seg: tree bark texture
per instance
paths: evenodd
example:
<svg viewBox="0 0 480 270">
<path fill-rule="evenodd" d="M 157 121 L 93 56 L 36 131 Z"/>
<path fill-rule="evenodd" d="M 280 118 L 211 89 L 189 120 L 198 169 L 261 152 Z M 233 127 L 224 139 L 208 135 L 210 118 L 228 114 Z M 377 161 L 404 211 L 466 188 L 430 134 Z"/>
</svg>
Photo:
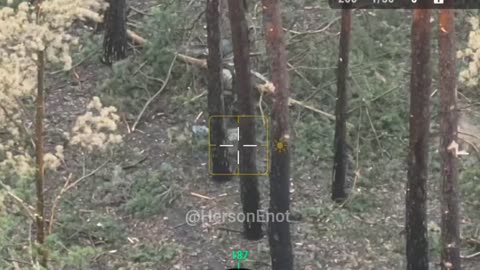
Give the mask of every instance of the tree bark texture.
<svg viewBox="0 0 480 270">
<path fill-rule="evenodd" d="M 230 17 L 230 22 L 232 34 L 232 41 L 234 57 L 235 79 L 235 86 L 238 98 L 239 115 L 244 116 L 239 118 L 239 145 L 240 157 L 239 166 L 242 204 L 245 216 L 253 215 L 257 216 L 260 205 L 260 196 L 258 190 L 256 160 L 256 148 L 252 147 L 246 147 L 243 145 L 257 145 L 256 140 L 255 118 L 254 95 L 250 73 L 248 28 L 245 16 L 245 9 L 241 2 L 237 0 L 229 0 L 228 4 Z M 254 220 L 245 220 L 244 225 L 244 232 L 247 239 L 254 240 L 262 239 L 262 231 L 261 224 L 257 218 Z"/>
<path fill-rule="evenodd" d="M 223 93 L 221 36 L 220 23 L 219 0 L 208 0 L 206 12 L 207 26 L 207 44 L 209 53 L 207 58 L 208 74 L 207 72 L 208 96 L 208 110 L 210 118 L 210 144 L 216 146 L 212 148 L 211 155 L 211 172 L 213 172 L 212 180 L 219 182 L 223 182 L 231 180 L 227 148 L 218 146 L 225 143 L 226 137 L 224 121 L 224 117 L 211 117 L 214 116 L 221 116 L 225 114 L 224 100 Z"/>
<path fill-rule="evenodd" d="M 406 190 L 406 240 L 407 270 L 425 270 L 429 268 L 428 249 L 427 220 L 426 208 L 427 194 L 426 186 L 428 175 L 428 158 L 430 115 L 431 73 L 430 53 L 431 35 L 430 10 L 414 10 L 413 15 L 411 45 L 411 66 L 410 101 L 410 117 L 409 121 L 410 127 L 408 162 L 408 178 Z"/>
<path fill-rule="evenodd" d="M 38 61 L 37 66 L 37 90 L 36 103 L 35 126 L 35 145 L 36 167 L 35 181 L 36 185 L 36 194 L 37 198 L 36 207 L 36 239 L 39 245 L 40 265 L 43 267 L 47 268 L 48 251 L 44 245 L 46 236 L 45 223 L 45 211 L 44 188 L 44 147 L 43 143 L 44 139 L 44 128 L 43 124 L 44 116 L 44 108 L 45 104 L 44 99 L 44 84 L 45 62 L 45 55 L 44 51 L 37 51 L 37 57 Z"/>
<path fill-rule="evenodd" d="M 48 269 L 48 251 L 45 245 L 46 234 L 45 211 L 44 186 L 44 129 L 45 99 L 45 91 L 44 87 L 45 75 L 45 51 L 37 51 L 37 94 L 35 102 L 35 160 L 36 164 L 35 179 L 37 201 L 36 202 L 36 240 L 39 246 L 38 248 L 39 264 L 46 269 Z M 38 25 L 42 17 L 41 8 L 43 0 L 38 0 L 35 2 L 36 22 Z"/>
<path fill-rule="evenodd" d="M 440 153 L 442 161 L 441 210 L 442 208 L 441 229 L 442 248 L 441 257 L 441 270 L 461 270 L 460 245 L 459 210 L 458 179 L 458 165 L 457 150 L 454 146 L 458 141 L 458 115 L 456 82 L 457 78 L 455 70 L 455 38 L 454 11 L 450 9 L 441 9 L 439 17 L 439 59 L 440 81 Z"/>
<path fill-rule="evenodd" d="M 107 64 L 111 64 L 116 61 L 126 58 L 127 38 L 126 11 L 126 0 L 108 0 L 109 5 L 105 12 L 104 16 L 105 24 L 105 31 L 103 47 L 103 61 Z"/>
<path fill-rule="evenodd" d="M 288 144 L 290 143 L 289 126 L 289 112 L 288 108 L 289 90 L 289 80 L 287 68 L 287 54 L 283 36 L 282 22 L 280 4 L 280 0 L 262 0 L 263 10 L 263 18 L 264 30 L 266 38 L 266 50 L 270 60 L 272 81 L 275 88 L 273 93 L 274 97 L 271 119 L 272 127 L 272 136 L 270 182 L 270 212 L 277 216 L 278 213 L 285 214 L 289 213 L 290 203 L 289 183 L 290 169 L 290 156 Z M 269 220 L 269 238 L 270 250 L 272 261 L 272 269 L 281 270 L 289 270 L 293 269 L 293 258 L 289 225 L 287 221 L 282 222 Z M 279 148 L 279 144 L 287 147 Z"/>
<path fill-rule="evenodd" d="M 341 28 L 339 50 L 340 51 L 339 55 L 337 73 L 337 94 L 335 116 L 336 121 L 335 124 L 334 151 L 334 158 L 332 186 L 332 200 L 338 202 L 342 202 L 346 199 L 348 195 L 346 191 L 347 161 L 348 157 L 347 152 L 347 129 L 346 125 L 347 117 L 347 86 L 346 80 L 348 76 L 349 51 L 351 35 L 351 29 L 352 13 L 351 9 L 343 9 L 342 11 Z"/>
</svg>

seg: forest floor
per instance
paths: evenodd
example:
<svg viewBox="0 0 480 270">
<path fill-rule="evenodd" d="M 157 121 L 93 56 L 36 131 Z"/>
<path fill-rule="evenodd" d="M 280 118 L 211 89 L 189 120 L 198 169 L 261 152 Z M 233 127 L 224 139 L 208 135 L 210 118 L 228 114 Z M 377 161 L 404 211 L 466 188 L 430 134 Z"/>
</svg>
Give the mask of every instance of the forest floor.
<svg viewBox="0 0 480 270">
<path fill-rule="evenodd" d="M 215 213 L 241 213 L 238 178 L 223 185 L 211 183 L 206 167 L 207 157 L 205 138 L 200 139 L 192 131 L 193 125 L 206 126 L 206 91 L 202 70 L 178 61 L 164 92 L 151 104 L 134 132 L 129 130 L 145 100 L 159 89 L 173 55 L 159 55 L 152 59 L 153 52 L 139 47 L 130 50 L 130 58 L 110 68 L 100 63 L 101 35 L 85 34 L 83 48 L 75 58 L 78 64 L 68 73 L 58 73 L 50 77 L 47 103 L 49 150 L 59 143 L 58 134 L 68 130 L 93 96 L 100 96 L 105 102 L 119 107 L 124 120 L 121 126 L 125 142 L 106 156 L 99 153 L 86 157 L 66 146 L 65 155 L 66 166 L 59 175 L 84 175 L 109 160 L 108 164 L 89 177 L 67 196 L 59 214 L 57 234 L 67 250 L 72 251 L 72 246 L 91 246 L 95 251 L 83 269 L 205 269 L 218 270 L 237 266 L 230 257 L 233 250 L 249 250 L 249 258 L 241 266 L 252 269 L 271 269 L 267 237 L 258 241 L 245 241 L 241 236 L 242 223 L 204 223 L 193 226 L 186 225 L 185 216 L 189 210 L 208 211 Z M 405 269 L 404 240 L 404 193 L 406 177 L 407 116 L 409 20 L 403 11 L 356 12 L 355 19 L 350 82 L 353 94 L 351 118 L 356 178 L 352 198 L 342 208 L 331 202 L 330 195 L 333 131 L 333 123 L 302 107 L 292 107 L 291 120 L 295 141 L 292 149 L 291 186 L 292 210 L 300 215 L 302 219 L 291 224 L 295 269 L 382 270 Z M 293 18 L 286 18 L 285 27 L 303 31 L 325 28 L 316 34 L 288 35 L 292 83 L 292 96 L 323 110 L 333 112 L 337 35 L 339 27 L 338 11 L 298 7 L 293 4 L 286 10 L 305 17 L 295 23 Z M 432 166 L 429 189 L 429 220 L 432 269 L 439 269 L 439 183 L 437 146 L 432 144 Z M 480 216 L 477 201 L 472 201 L 480 192 L 471 194 L 469 187 L 461 196 L 467 200 L 462 206 L 462 256 L 480 251 Z M 153 13 L 159 1 L 129 1 L 139 12 L 131 11 L 131 23 L 138 26 L 137 32 L 149 40 L 161 38 L 165 18 Z M 462 176 L 478 182 L 473 187 L 479 186 L 478 155 L 472 154 L 464 162 Z M 473 106 L 464 117 L 463 127 L 471 134 L 479 134 L 480 111 Z M 259 177 L 263 209 L 268 207 L 268 177 Z M 464 260 L 464 270 L 479 270 L 480 256 Z M 200 2 L 184 9 L 190 16 L 186 26 L 198 15 Z M 49 177 L 49 190 L 63 185 L 62 177 Z M 158 25 L 158 35 L 146 32 L 153 29 L 141 26 L 148 20 Z M 141 100 L 132 111 L 124 102 L 133 97 Z M 253 68 L 264 71 L 267 62 L 253 61 Z M 465 104 L 479 96 L 465 91 Z M 480 149 L 479 139 L 471 136 L 470 143 Z M 383 47 L 378 51 L 369 51 L 372 45 Z M 159 61 L 163 66 L 155 70 L 155 61 Z M 258 14 L 251 19 L 258 23 L 261 19 Z M 204 33 L 196 35 L 204 39 Z"/>
</svg>

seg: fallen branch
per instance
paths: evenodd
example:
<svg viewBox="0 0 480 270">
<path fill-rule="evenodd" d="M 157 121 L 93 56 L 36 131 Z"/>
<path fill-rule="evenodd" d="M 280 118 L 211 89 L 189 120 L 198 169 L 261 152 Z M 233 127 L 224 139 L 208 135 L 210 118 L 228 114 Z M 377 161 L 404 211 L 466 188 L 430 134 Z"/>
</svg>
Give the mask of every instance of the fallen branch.
<svg viewBox="0 0 480 270">
<path fill-rule="evenodd" d="M 177 59 L 179 59 L 186 63 L 192 64 L 200 67 L 203 68 L 207 69 L 207 61 L 203 59 L 201 59 L 195 58 L 187 55 L 176 53 Z"/>
<path fill-rule="evenodd" d="M 135 22 L 129 22 L 131 21 L 127 22 L 127 26 L 137 29 L 141 27 L 139 25 L 134 23 Z"/>
<path fill-rule="evenodd" d="M 171 63 L 168 71 L 167 76 L 165 79 L 165 81 L 160 89 L 147 101 L 143 107 L 131 129 L 132 131 L 133 132 L 138 124 L 146 109 L 153 100 L 161 93 L 162 93 L 168 83 L 169 80 L 171 76 L 172 70 L 176 60 L 177 56 L 178 55 L 175 55 Z"/>
<path fill-rule="evenodd" d="M 346 113 L 349 114 L 350 114 L 355 111 L 362 107 L 366 104 L 370 104 L 376 101 L 390 93 L 399 88 L 396 86 L 392 88 L 371 99 L 366 101 L 367 102 L 361 102 L 363 103 L 351 109 Z"/>
<path fill-rule="evenodd" d="M 200 111 L 197 116 L 193 122 L 196 123 L 197 123 L 200 118 L 203 114 L 203 111 Z"/>
<path fill-rule="evenodd" d="M 145 156 L 131 164 L 126 165 L 122 166 L 122 169 L 125 170 L 133 168 L 142 163 L 148 159 L 148 156 Z"/>
<path fill-rule="evenodd" d="M 110 162 L 110 160 L 107 160 L 95 169 L 87 174 L 79 178 L 74 182 L 65 187 L 66 192 L 75 186 L 82 181 L 96 174 L 96 173 Z"/>
<path fill-rule="evenodd" d="M 207 94 L 207 92 L 205 89 L 203 92 L 187 101 L 186 101 L 182 104 L 185 105 L 187 104 L 195 101 Z"/>
<path fill-rule="evenodd" d="M 132 40 L 134 44 L 140 45 L 142 46 L 146 44 L 147 42 L 148 41 L 134 32 L 130 30 L 127 30 L 127 37 Z"/>
<path fill-rule="evenodd" d="M 252 70 L 249 72 L 263 83 L 254 85 L 261 92 L 273 93 L 274 90 L 273 83 L 261 74 Z M 317 113 L 325 117 L 330 120 L 335 121 L 335 116 L 309 105 L 307 105 L 302 102 L 292 98 L 289 98 L 289 105 L 296 105 Z M 202 68 L 207 69 L 207 60 L 195 58 L 184 54 L 176 53 L 175 57 L 183 62 L 198 66 Z M 139 45 L 143 45 L 147 43 L 147 40 L 138 35 L 134 32 L 130 30 L 127 30 L 127 34 L 130 39 Z M 159 93 L 157 93 L 147 102 L 146 106 L 156 97 Z M 169 79 L 167 78 L 160 91 L 161 92 Z M 353 124 L 347 123 L 348 127 L 353 127 Z M 134 131 L 136 125 L 135 123 L 131 130 Z M 139 117 L 143 114 L 144 108 L 139 116 Z M 230 62 L 229 66 L 234 66 Z M 136 124 L 139 119 L 137 118 Z"/>
<path fill-rule="evenodd" d="M 266 78 L 266 77 L 259 73 L 255 71 L 251 70 L 250 72 L 253 76 L 263 82 L 255 85 L 256 89 L 263 93 L 267 93 L 272 94 L 274 90 L 273 83 Z M 292 98 L 289 98 L 289 105 L 296 105 L 312 111 L 320 114 L 324 116 L 330 120 L 335 121 L 335 116 L 331 114 L 318 109 L 312 106 L 307 105 L 302 102 Z M 185 55 L 177 53 L 177 57 L 184 62 L 201 67 L 207 69 L 207 64 L 206 60 L 200 59 Z M 353 124 L 349 123 L 347 124 L 351 127 L 353 127 Z M 232 65 L 231 63 L 226 65 Z"/>
<path fill-rule="evenodd" d="M 475 257 L 480 256 L 480 252 L 476 252 L 478 253 L 474 253 L 469 255 L 461 256 L 462 259 L 471 259 Z"/>
<path fill-rule="evenodd" d="M 58 206 L 62 198 L 63 194 L 80 183 L 82 181 L 96 174 L 96 173 L 110 162 L 110 160 L 108 160 L 102 164 L 98 167 L 89 173 L 79 178 L 75 181 L 72 183 L 70 183 L 71 175 L 67 178 L 67 180 L 57 196 L 56 196 L 54 201 L 52 205 L 52 208 L 50 218 L 50 223 L 48 229 L 50 235 L 53 231 L 53 227 L 55 216 L 56 215 L 58 210 Z"/>
<path fill-rule="evenodd" d="M 292 34 L 298 35 L 313 34 L 317 34 L 322 32 L 326 30 L 334 23 L 340 19 L 342 17 L 337 17 L 331 21 L 324 27 L 320 29 L 316 30 L 307 31 L 303 32 L 292 30 L 284 28 L 282 29 L 285 31 Z"/>
<path fill-rule="evenodd" d="M 146 12 L 138 9 L 132 6 L 130 6 L 130 9 L 139 14 L 146 16 L 152 16 L 152 14 Z"/>
<path fill-rule="evenodd" d="M 203 195 L 193 192 L 190 192 L 190 195 L 200 198 L 209 200 L 213 200 L 213 198 Z"/>
<path fill-rule="evenodd" d="M 322 115 L 331 120 L 335 121 L 335 116 L 331 114 L 320 110 L 308 105 L 304 104 L 304 103 L 294 99 L 290 98 L 289 101 L 289 105 L 292 104 L 298 105 L 305 108 L 318 113 Z"/>
</svg>

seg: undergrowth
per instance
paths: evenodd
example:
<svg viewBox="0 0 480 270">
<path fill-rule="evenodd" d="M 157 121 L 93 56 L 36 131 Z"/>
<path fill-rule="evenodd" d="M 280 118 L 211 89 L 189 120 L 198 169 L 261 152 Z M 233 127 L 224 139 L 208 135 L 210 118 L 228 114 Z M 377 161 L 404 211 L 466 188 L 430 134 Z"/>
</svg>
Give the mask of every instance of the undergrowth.
<svg viewBox="0 0 480 270">
<path fill-rule="evenodd" d="M 343 209 L 335 209 L 328 199 L 333 152 L 334 123 L 315 112 L 296 105 L 291 106 L 291 127 L 294 139 L 292 147 L 292 179 L 311 187 L 320 186 L 325 194 L 313 194 L 311 201 L 295 200 L 293 206 L 300 211 L 311 228 L 305 229 L 306 240 L 317 241 L 319 237 L 339 239 L 342 233 L 361 242 L 367 239 L 377 243 L 380 250 L 385 245 L 394 258 L 390 264 L 399 263 L 403 249 L 401 239 L 401 212 L 387 223 L 382 207 L 398 210 L 393 199 L 402 197 L 406 178 L 406 158 L 408 143 L 410 13 L 403 11 L 379 11 L 355 11 L 354 18 L 351 57 L 348 85 L 350 90 L 349 110 L 349 138 L 355 165 L 358 169 L 353 198 Z M 181 207 L 183 186 L 193 178 L 199 179 L 197 167 L 188 162 L 206 163 L 207 138 L 192 134 L 192 125 L 207 125 L 203 122 L 192 123 L 200 112 L 206 113 L 206 103 L 204 70 L 176 61 L 164 93 L 155 101 L 152 110 L 168 114 L 171 122 L 165 132 L 165 143 L 182 163 L 168 160 L 159 162 L 160 166 L 149 169 L 139 164 L 132 169 L 124 169 L 122 161 L 127 158 L 133 160 L 142 158 L 135 148 L 112 153 L 112 163 L 94 176 L 86 185 L 65 197 L 54 234 L 49 236 L 48 243 L 56 269 L 88 269 L 99 257 L 108 255 L 113 250 L 122 250 L 125 262 L 116 268 L 135 269 L 139 264 L 146 269 L 171 262 L 179 253 L 180 244 L 167 242 L 154 245 L 145 242 L 136 246 L 128 243 L 128 233 L 121 217 L 143 220 L 163 214 L 170 208 Z M 95 91 L 108 104 L 113 104 L 126 114 L 126 120 L 132 123 L 148 99 L 163 85 L 176 50 L 186 42 L 196 39 L 205 40 L 201 22 L 193 26 L 193 31 L 185 30 L 192 26 L 185 21 L 184 4 L 176 1 L 166 7 L 161 6 L 148 11 L 152 15 L 139 22 L 138 33 L 150 42 L 143 48 L 130 48 L 129 58 L 112 65 L 110 78 L 99 78 Z M 335 106 L 335 70 L 337 62 L 339 22 L 322 32 L 314 34 L 287 33 L 289 60 L 291 97 L 328 113 L 333 113 Z M 0 190 L 0 239 L 0 256 L 9 259 L 14 258 L 26 261 L 26 270 L 30 259 L 32 226 L 24 216 L 21 208 Z M 471 220 L 463 226 L 463 235 L 468 248 L 473 251 L 480 251 L 480 245 L 470 239 L 480 239 L 477 229 L 480 192 L 480 171 L 477 167 L 478 160 L 472 156 L 463 162 L 460 180 L 464 212 Z M 102 43 L 101 36 L 87 33 L 80 49 L 74 57 L 74 63 L 98 61 Z M 318 29 L 339 17 L 339 12 L 320 10 L 322 14 L 321 19 L 315 22 L 298 20 L 294 15 L 285 17 L 285 27 L 290 30 L 305 31 L 306 26 Z M 34 204 L 32 177 L 26 177 L 9 183 L 17 196 L 29 204 Z M 430 182 L 439 183 L 439 166 L 437 146 L 432 144 Z M 252 69 L 268 75 L 268 62 L 266 56 L 262 54 L 252 59 Z M 439 237 L 435 222 L 429 225 L 432 254 L 438 255 Z M 264 52 L 261 27 L 258 27 L 251 51 Z M 0 269 L 8 269 L 12 261 L 0 260 Z M 286 4 L 296 16 L 300 14 L 293 2 Z M 257 26 L 261 26 L 261 12 L 252 17 Z M 470 89 L 464 93 L 473 99 L 479 96 Z M 462 34 L 460 30 L 458 48 L 465 45 Z M 269 112 L 269 100 L 262 104 L 267 116 Z M 370 230 L 373 225 L 386 227 L 381 231 Z M 432 111 L 436 115 L 436 99 L 432 98 Z M 0 171 L 0 177 L 10 180 L 14 176 L 4 176 Z M 432 53 L 434 65 L 437 57 Z M 313 5 L 316 1 L 304 1 Z M 435 39 L 432 44 L 435 52 Z M 74 206 L 80 202 L 82 207 Z"/>
</svg>

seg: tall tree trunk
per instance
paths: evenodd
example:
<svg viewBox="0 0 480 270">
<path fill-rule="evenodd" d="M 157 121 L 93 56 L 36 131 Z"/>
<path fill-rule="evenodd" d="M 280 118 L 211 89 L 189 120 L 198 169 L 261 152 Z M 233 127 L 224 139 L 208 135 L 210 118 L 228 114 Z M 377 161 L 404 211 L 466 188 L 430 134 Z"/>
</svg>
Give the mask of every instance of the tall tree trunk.
<svg viewBox="0 0 480 270">
<path fill-rule="evenodd" d="M 440 153 L 442 161 L 442 192 L 441 207 L 442 211 L 441 234 L 442 243 L 441 262 L 441 270 L 461 270 L 459 223 L 459 209 L 458 186 L 457 182 L 458 174 L 458 169 L 457 148 L 454 147 L 458 140 L 458 116 L 457 99 L 455 63 L 455 41 L 454 12 L 450 9 L 441 9 L 439 17 L 439 39 L 440 99 Z"/>
<path fill-rule="evenodd" d="M 126 0 L 108 0 L 109 6 L 106 10 L 104 15 L 105 25 L 105 31 L 103 47 L 103 61 L 107 64 L 111 64 L 116 61 L 126 58 L 127 39 L 126 10 Z"/>
<path fill-rule="evenodd" d="M 45 56 L 44 51 L 38 51 L 37 54 L 38 61 L 37 66 L 37 88 L 36 105 L 35 130 L 36 176 L 36 193 L 37 197 L 36 210 L 37 214 L 36 219 L 36 237 L 39 245 L 40 261 L 40 265 L 47 268 L 48 253 L 44 245 L 46 236 L 45 223 L 45 211 L 44 188 L 44 157 L 43 136 L 44 128 L 43 124 L 44 114 L 44 83 L 45 61 Z"/>
<path fill-rule="evenodd" d="M 274 99 L 272 111 L 272 145 L 270 179 L 270 212 L 277 216 L 277 214 L 288 214 L 290 206 L 289 182 L 290 168 L 290 158 L 288 145 L 290 137 L 289 132 L 289 112 L 288 108 L 289 90 L 289 80 L 287 68 L 287 55 L 283 35 L 281 12 L 279 0 L 262 0 L 263 10 L 263 18 L 264 30 L 266 37 L 266 49 L 271 62 L 272 81 L 275 87 L 274 94 Z M 293 258 L 289 225 L 288 221 L 269 220 L 269 239 L 272 262 L 272 269 L 279 270 L 289 270 L 293 269 Z"/>
<path fill-rule="evenodd" d="M 245 237 L 250 240 L 257 240 L 262 238 L 262 228 L 257 216 L 260 205 L 260 196 L 258 190 L 256 160 L 256 148 L 252 147 L 246 147 L 243 145 L 257 145 L 256 139 L 255 120 L 254 93 L 251 80 L 250 72 L 248 28 L 247 22 L 245 16 L 245 11 L 243 3 L 238 0 L 229 0 L 228 4 L 230 17 L 234 58 L 235 78 L 235 86 L 238 97 L 239 114 L 246 117 L 242 117 L 238 118 L 240 136 L 238 145 L 240 153 L 239 167 L 241 188 L 241 197 L 243 209 L 245 216 L 254 216 L 256 220 L 245 219 L 244 226 Z"/>
<path fill-rule="evenodd" d="M 410 141 L 408 159 L 408 180 L 406 190 L 406 243 L 407 265 L 407 270 L 425 270 L 429 268 L 428 249 L 427 221 L 426 208 L 427 193 L 426 186 L 428 175 L 428 152 L 430 117 L 430 103 L 431 81 L 430 54 L 431 35 L 430 10 L 425 9 L 423 10 L 414 10 L 413 15 L 411 49 L 411 60 L 410 107 Z"/>
<path fill-rule="evenodd" d="M 351 9 L 342 9 L 342 15 L 341 26 L 340 43 L 339 45 L 340 49 L 337 72 L 337 92 L 336 109 L 335 113 L 336 121 L 334 144 L 335 151 L 334 160 L 332 186 L 332 200 L 338 202 L 342 202 L 346 199 L 348 195 L 346 191 L 347 161 L 347 130 L 346 126 L 347 116 L 347 90 L 346 79 L 348 75 L 349 50 L 351 35 L 351 29 L 352 13 Z"/>
<path fill-rule="evenodd" d="M 210 126 L 210 144 L 214 146 L 211 151 L 211 164 L 210 170 L 212 174 L 212 180 L 219 182 L 224 182 L 231 179 L 229 165 L 227 148 L 218 146 L 224 144 L 226 137 L 223 114 L 225 114 L 222 79 L 222 62 L 221 39 L 219 4 L 219 0 L 207 0 L 206 18 L 207 20 L 207 34 L 208 56 L 207 61 L 208 69 L 207 73 L 208 87 L 208 106 Z"/>
<path fill-rule="evenodd" d="M 35 122 L 35 151 L 36 169 L 35 178 L 37 202 L 36 203 L 36 239 L 39 246 L 39 254 L 40 258 L 39 261 L 40 265 L 46 269 L 48 268 L 48 251 L 45 246 L 46 233 L 45 224 L 45 211 L 44 188 L 44 134 L 43 136 L 44 128 L 43 124 L 45 107 L 44 96 L 45 55 L 45 51 L 37 51 L 37 88 Z M 42 16 L 41 11 L 42 0 L 37 0 L 35 5 L 36 19 L 36 23 L 39 24 Z"/>
</svg>

